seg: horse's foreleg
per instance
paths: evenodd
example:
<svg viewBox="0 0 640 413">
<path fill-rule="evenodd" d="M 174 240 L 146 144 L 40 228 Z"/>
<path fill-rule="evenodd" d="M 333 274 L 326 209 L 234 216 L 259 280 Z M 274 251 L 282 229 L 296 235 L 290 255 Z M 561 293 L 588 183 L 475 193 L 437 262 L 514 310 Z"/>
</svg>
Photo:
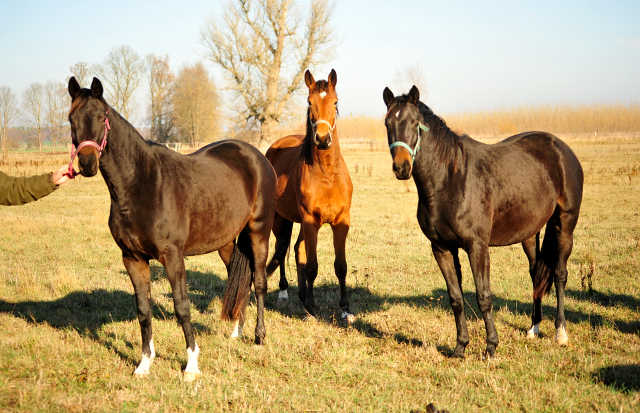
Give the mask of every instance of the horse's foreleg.
<svg viewBox="0 0 640 413">
<path fill-rule="evenodd" d="M 492 295 L 490 285 L 490 263 L 488 245 L 476 242 L 471 246 L 467 252 L 469 257 L 470 264 L 476 286 L 476 295 L 479 308 L 483 315 L 487 336 L 486 340 L 487 344 L 486 350 L 484 356 L 489 357 L 493 357 L 499 341 L 492 314 Z"/>
<path fill-rule="evenodd" d="M 303 305 L 306 301 L 307 293 L 307 287 L 305 273 L 305 265 L 307 261 L 306 254 L 304 238 L 303 232 L 301 228 L 294 247 L 296 266 L 298 285 L 298 296 Z"/>
<path fill-rule="evenodd" d="M 151 363 L 155 355 L 155 353 L 152 336 L 152 313 L 150 301 L 150 273 L 148 261 L 140 260 L 122 255 L 124 264 L 132 282 L 135 292 L 138 317 L 141 329 L 142 341 L 142 358 L 140 363 L 134 372 L 135 377 L 144 377 L 148 376 Z"/>
<path fill-rule="evenodd" d="M 529 239 L 522 242 L 523 249 L 529 261 L 529 271 L 532 281 L 535 279 L 536 263 L 539 256 L 539 233 Z M 526 338 L 531 339 L 538 336 L 540 323 L 542 319 L 541 298 L 534 298 L 534 309 L 532 315 L 532 326 L 527 332 Z"/>
<path fill-rule="evenodd" d="M 280 275 L 279 288 L 280 289 L 278 299 L 281 300 L 288 300 L 288 281 L 286 277 L 285 260 L 283 259 L 279 266 Z M 283 229 L 284 217 L 276 212 L 274 216 L 273 227 L 272 231 L 276 239 L 276 251 L 278 248 L 277 242 L 279 242 L 280 234 Z M 288 243 L 291 241 L 289 239 Z"/>
<path fill-rule="evenodd" d="M 351 312 L 349 306 L 349 300 L 347 295 L 346 282 L 347 271 L 346 250 L 346 240 L 349 229 L 348 219 L 346 222 L 341 222 L 332 225 L 335 256 L 334 266 L 335 272 L 339 282 L 340 294 L 340 299 L 339 304 L 342 310 L 342 319 L 350 323 L 355 322 L 355 317 Z"/>
<path fill-rule="evenodd" d="M 303 232 L 306 257 L 306 263 L 304 266 L 304 273 L 306 281 L 307 289 L 306 299 L 304 304 L 307 312 L 314 317 L 316 316 L 314 296 L 313 295 L 313 286 L 318 273 L 317 250 L 317 234 L 319 229 L 313 221 L 309 222 L 303 221 L 301 231 Z"/>
<path fill-rule="evenodd" d="M 187 364 L 184 373 L 184 381 L 193 381 L 200 375 L 200 371 L 198 367 L 198 361 L 199 349 L 195 341 L 191 322 L 190 307 L 190 301 L 187 294 L 186 277 L 186 272 L 182 253 L 176 249 L 172 249 L 163 253 L 160 257 L 160 261 L 165 267 L 168 279 L 172 288 L 175 313 L 184 333 L 187 347 Z"/>
<path fill-rule="evenodd" d="M 458 250 L 448 250 L 437 245 L 432 242 L 432 251 L 437 262 L 445 279 L 446 284 L 450 301 L 454 314 L 457 332 L 457 345 L 453 354 L 454 357 L 464 357 L 464 351 L 469 342 L 469 338 L 464 308 L 464 303 L 461 286 L 461 275 L 458 258 Z"/>
</svg>

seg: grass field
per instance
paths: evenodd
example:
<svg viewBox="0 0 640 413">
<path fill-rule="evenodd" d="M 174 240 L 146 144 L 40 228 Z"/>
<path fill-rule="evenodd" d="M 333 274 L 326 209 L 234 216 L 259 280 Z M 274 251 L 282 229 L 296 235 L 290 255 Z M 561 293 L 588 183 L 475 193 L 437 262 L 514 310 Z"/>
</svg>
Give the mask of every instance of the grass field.
<svg viewBox="0 0 640 413">
<path fill-rule="evenodd" d="M 154 302 L 154 340 L 157 354 L 148 381 L 131 377 L 140 357 L 141 343 L 132 287 L 107 226 L 110 200 L 102 177 L 76 179 L 41 201 L 19 207 L 0 207 L 0 411 L 342 411 L 423 411 L 430 401 L 452 412 L 497 411 L 531 412 L 640 411 L 640 140 L 570 142 L 585 169 L 585 195 L 569 267 L 566 307 L 570 347 L 557 347 L 554 341 L 555 293 L 544 300 L 540 339 L 529 341 L 524 336 L 530 325 L 531 285 L 525 256 L 519 245 L 491 250 L 494 315 L 500 340 L 496 360 L 482 361 L 486 333 L 476 305 L 475 291 L 466 256 L 461 255 L 467 314 L 471 340 L 463 360 L 449 358 L 455 346 L 455 326 L 443 280 L 415 218 L 417 196 L 413 182 L 399 182 L 392 174 L 388 151 L 350 150 L 344 153 L 354 184 L 352 226 L 347 246 L 349 295 L 357 321 L 349 326 L 341 322 L 329 227 L 321 229 L 316 301 L 320 307 L 318 320 L 308 320 L 298 299 L 293 257 L 289 260 L 290 303 L 277 303 L 277 276 L 270 279 L 266 316 L 267 338 L 263 348 L 252 345 L 256 306 L 250 305 L 244 339 L 230 340 L 231 326 L 220 320 L 221 295 L 227 278 L 217 254 L 189 258 L 186 262 L 192 313 L 200 354 L 201 380 L 184 384 L 181 371 L 186 363 L 184 336 L 175 319 L 170 288 L 159 262 L 152 265 L 152 295 Z M 65 162 L 65 156 L 29 157 L 10 155 L 0 169 L 13 175 L 49 172 Z"/>
</svg>

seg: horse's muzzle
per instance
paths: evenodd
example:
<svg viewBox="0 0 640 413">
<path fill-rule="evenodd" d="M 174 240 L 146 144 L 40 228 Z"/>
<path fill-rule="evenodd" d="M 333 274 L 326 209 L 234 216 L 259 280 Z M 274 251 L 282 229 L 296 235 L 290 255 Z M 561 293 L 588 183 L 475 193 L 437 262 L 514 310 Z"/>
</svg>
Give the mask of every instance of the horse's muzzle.
<svg viewBox="0 0 640 413">
<path fill-rule="evenodd" d="M 99 162 L 96 150 L 94 150 L 85 155 L 80 153 L 78 156 L 78 160 L 79 172 L 82 176 L 87 177 L 92 177 L 96 175 L 98 171 Z"/>
<path fill-rule="evenodd" d="M 393 171 L 396 176 L 397 180 L 406 180 L 410 178 L 411 174 L 412 166 L 410 161 L 405 159 L 400 159 L 398 160 L 394 159 L 393 164 Z"/>
<path fill-rule="evenodd" d="M 330 134 L 328 134 L 322 137 L 316 134 L 314 142 L 317 148 L 321 150 L 326 150 L 330 148 L 332 143 L 332 139 Z"/>
</svg>

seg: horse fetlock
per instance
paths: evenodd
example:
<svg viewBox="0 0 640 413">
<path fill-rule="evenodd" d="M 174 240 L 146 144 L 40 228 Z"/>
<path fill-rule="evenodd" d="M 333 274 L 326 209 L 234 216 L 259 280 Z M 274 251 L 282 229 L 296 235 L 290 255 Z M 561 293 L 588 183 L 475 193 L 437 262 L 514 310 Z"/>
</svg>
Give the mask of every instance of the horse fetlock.
<svg viewBox="0 0 640 413">
<path fill-rule="evenodd" d="M 455 349 L 452 355 L 452 357 L 457 358 L 464 358 L 464 354 L 466 346 L 467 345 L 464 345 L 458 344 Z"/>
</svg>

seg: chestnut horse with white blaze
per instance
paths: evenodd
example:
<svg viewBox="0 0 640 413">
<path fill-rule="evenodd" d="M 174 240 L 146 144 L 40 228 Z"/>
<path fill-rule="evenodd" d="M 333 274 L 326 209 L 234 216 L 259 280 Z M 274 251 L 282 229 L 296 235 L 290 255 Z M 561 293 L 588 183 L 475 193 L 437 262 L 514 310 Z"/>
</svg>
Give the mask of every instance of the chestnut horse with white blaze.
<svg viewBox="0 0 640 413">
<path fill-rule="evenodd" d="M 583 171 L 579 161 L 568 145 L 555 136 L 544 132 L 524 132 L 490 146 L 451 131 L 444 121 L 419 99 L 419 91 L 414 85 L 408 95 L 396 96 L 387 88 L 382 92 L 387 111 L 385 119 L 394 172 L 398 179 L 414 179 L 418 193 L 418 222 L 423 232 L 430 241 L 434 256 L 445 279 L 457 329 L 457 345 L 452 355 L 462 357 L 469 341 L 461 285 L 462 276 L 458 253 L 460 248 L 467 252 L 476 287 L 476 296 L 486 327 L 486 356 L 494 356 L 498 338 L 492 315 L 492 295 L 490 285 L 489 247 L 521 243 L 529 262 L 529 270 L 534 286 L 532 325 L 526 337 L 537 337 L 542 316 L 541 301 L 554 283 L 557 297 L 556 340 L 560 345 L 568 342 L 564 312 L 564 290 L 567 278 L 567 262 L 573 246 L 573 234 L 579 215 L 583 189 Z M 539 242 L 540 232 L 545 227 L 542 247 Z"/>
<path fill-rule="evenodd" d="M 221 141 L 208 145 L 189 155 L 182 155 L 158 144 L 144 140 L 136 130 L 104 101 L 102 83 L 95 77 L 90 89 L 82 89 L 72 76 L 68 88 L 72 101 L 69 118 L 73 143 L 78 148 L 73 155 L 78 157 L 79 173 L 86 177 L 95 176 L 99 169 L 108 187 L 111 201 L 109 228 L 115 241 L 122 251 L 124 265 L 133 284 L 142 338 L 142 360 L 134 373 L 137 377 L 146 377 L 155 354 L 151 324 L 152 319 L 149 260 L 154 259 L 163 264 L 172 289 L 175 312 L 185 336 L 188 360 L 184 373 L 185 381 L 193 380 L 200 375 L 197 358 L 199 353 L 192 328 L 184 257 L 218 251 L 228 270 L 229 277 L 223 300 L 222 319 L 238 322 L 243 320 L 252 281 L 255 288 L 257 306 L 256 343 L 261 345 L 265 336 L 263 310 L 267 290 L 266 265 L 270 232 L 275 211 L 276 176 L 269 162 L 256 148 L 240 141 Z"/>
<path fill-rule="evenodd" d="M 286 278 L 284 261 L 290 242 L 293 222 L 302 224 L 299 236 L 294 246 L 298 280 L 298 295 L 309 315 L 316 316 L 313 287 L 318 272 L 317 249 L 317 236 L 320 226 L 329 223 L 332 229 L 335 254 L 334 269 L 339 282 L 340 294 L 339 304 L 342 310 L 342 318 L 350 322 L 355 319 L 350 310 L 346 289 L 347 266 L 345 249 L 350 223 L 350 210 L 353 187 L 347 168 L 340 151 L 336 121 L 338 115 L 336 90 L 337 76 L 333 69 L 327 80 L 316 81 L 308 69 L 305 73 L 305 83 L 309 89 L 306 134 L 289 136 L 279 139 L 265 153 L 277 173 L 277 198 L 273 232 L 277 240 L 274 255 L 267 267 L 267 274 L 271 274 L 280 266 L 280 299 L 288 298 L 288 282 Z"/>
</svg>

